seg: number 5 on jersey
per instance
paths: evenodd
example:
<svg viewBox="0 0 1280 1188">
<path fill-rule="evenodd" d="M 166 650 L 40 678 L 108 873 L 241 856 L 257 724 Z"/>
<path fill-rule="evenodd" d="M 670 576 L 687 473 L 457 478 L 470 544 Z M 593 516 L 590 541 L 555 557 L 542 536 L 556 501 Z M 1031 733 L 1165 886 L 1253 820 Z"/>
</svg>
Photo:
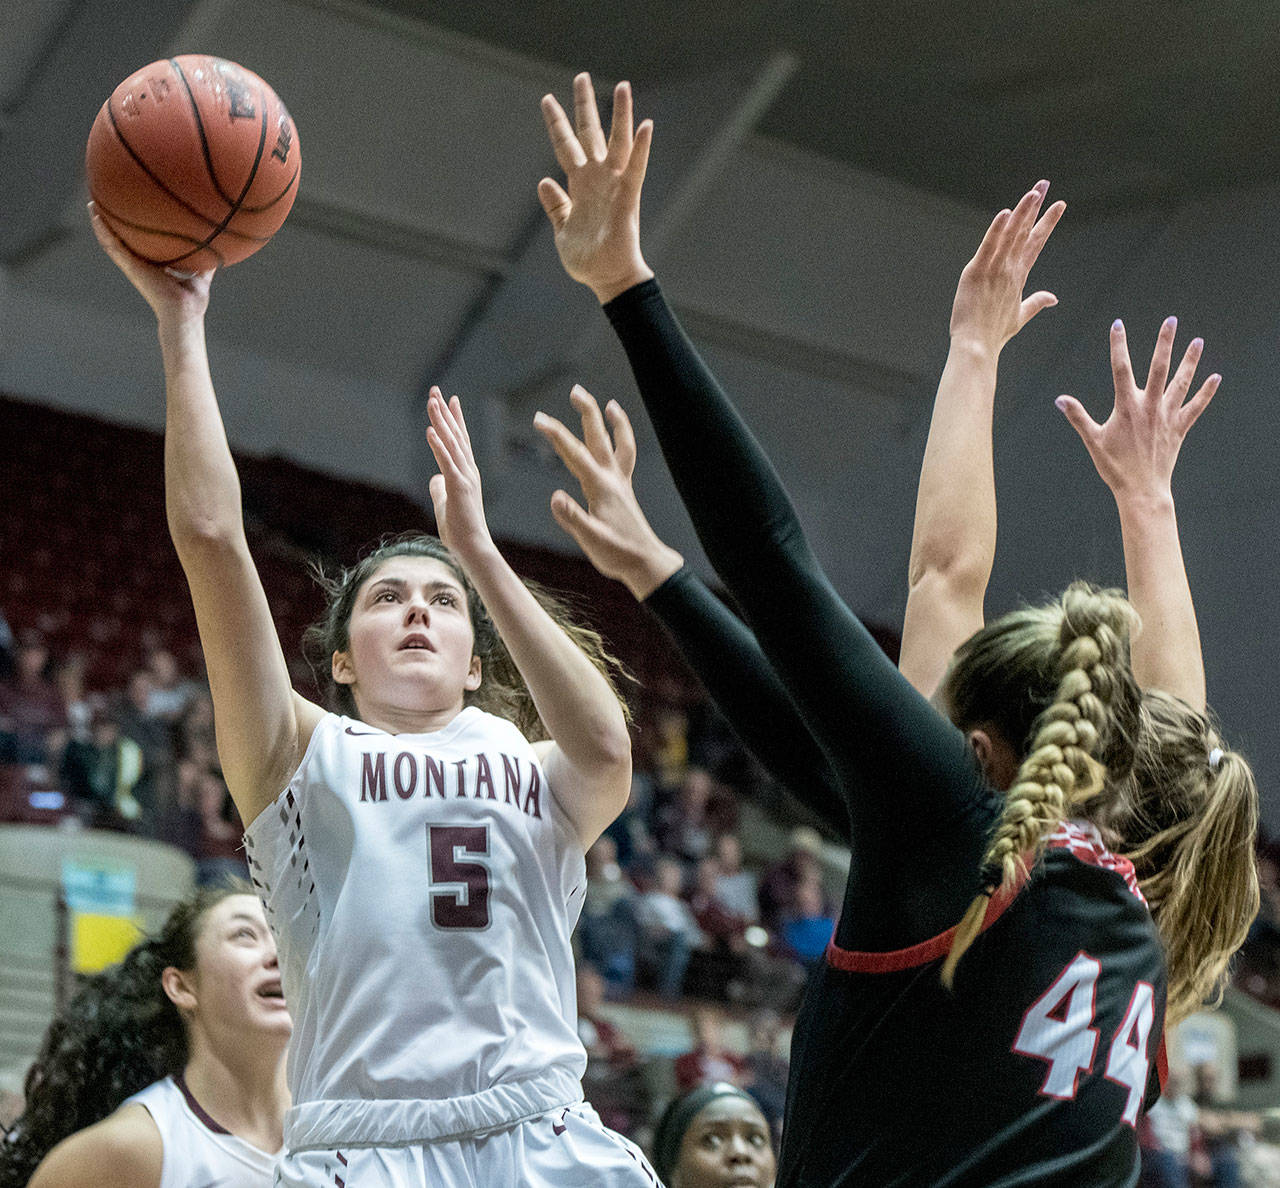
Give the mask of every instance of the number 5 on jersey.
<svg viewBox="0 0 1280 1188">
<path fill-rule="evenodd" d="M 1095 1016 L 1097 983 L 1101 969 L 1099 961 L 1081 951 L 1026 1012 L 1012 1050 L 1048 1062 L 1049 1068 L 1040 1093 L 1063 1100 L 1074 1099 L 1080 1074 L 1091 1072 L 1100 1034 L 1092 1025 Z M 1145 1094 L 1149 1070 L 1148 1041 L 1154 1018 L 1154 991 L 1150 984 L 1140 981 L 1135 987 L 1127 1011 L 1111 1042 L 1104 1077 L 1129 1090 L 1122 1117 L 1130 1126 L 1134 1126 Z"/>
<path fill-rule="evenodd" d="M 432 920 L 437 928 L 478 930 L 489 927 L 489 870 L 484 861 L 489 857 L 488 826 L 432 825 L 428 827 L 428 869 Z"/>
</svg>

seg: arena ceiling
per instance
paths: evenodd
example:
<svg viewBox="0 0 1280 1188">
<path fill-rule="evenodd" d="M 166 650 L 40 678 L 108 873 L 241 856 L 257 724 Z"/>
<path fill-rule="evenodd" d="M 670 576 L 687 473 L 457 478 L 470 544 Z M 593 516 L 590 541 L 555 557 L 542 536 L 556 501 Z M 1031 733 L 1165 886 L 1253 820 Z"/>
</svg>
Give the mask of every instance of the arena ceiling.
<svg viewBox="0 0 1280 1188">
<path fill-rule="evenodd" d="M 1280 171 L 1280 6 L 1251 0 L 948 0 L 732 0 L 635 0 L 610 6 L 563 0 L 508 4 L 465 0 L 377 0 L 383 9 L 417 17 L 568 69 L 588 67 L 604 76 L 656 81 L 786 50 L 796 58 L 796 71 L 757 124 L 760 133 L 985 209 L 993 192 L 1017 191 L 1027 177 L 1048 176 L 1073 195 L 1073 211 L 1085 213 L 1147 207 L 1277 176 Z"/>
</svg>

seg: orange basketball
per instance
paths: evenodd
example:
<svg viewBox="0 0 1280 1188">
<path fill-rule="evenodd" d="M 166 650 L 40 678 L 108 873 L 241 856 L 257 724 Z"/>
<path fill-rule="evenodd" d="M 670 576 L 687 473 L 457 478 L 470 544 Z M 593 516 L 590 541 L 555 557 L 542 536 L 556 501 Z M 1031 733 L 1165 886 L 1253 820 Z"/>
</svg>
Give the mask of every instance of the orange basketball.
<svg viewBox="0 0 1280 1188">
<path fill-rule="evenodd" d="M 106 225 L 136 254 L 155 263 L 193 272 L 236 263 L 261 248 L 281 226 L 296 197 L 300 173 L 300 146 L 292 119 L 270 86 L 254 73 L 230 61 L 204 55 L 184 55 L 152 63 L 131 75 L 115 89 L 95 118 L 86 149 L 86 172 L 91 196 Z"/>
</svg>

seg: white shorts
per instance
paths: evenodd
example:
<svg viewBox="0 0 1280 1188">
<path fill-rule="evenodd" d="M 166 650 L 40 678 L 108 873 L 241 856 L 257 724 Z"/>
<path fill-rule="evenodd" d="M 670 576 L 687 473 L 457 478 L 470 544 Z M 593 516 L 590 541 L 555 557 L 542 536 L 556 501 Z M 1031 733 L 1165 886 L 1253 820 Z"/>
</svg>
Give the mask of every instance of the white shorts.
<svg viewBox="0 0 1280 1188">
<path fill-rule="evenodd" d="M 500 1188 L 661 1188 L 660 1181 L 638 1146 L 603 1126 L 592 1106 L 579 1102 L 483 1135 L 390 1146 L 364 1146 L 331 1150 L 310 1149 L 283 1155 L 276 1170 L 275 1188 Z"/>
</svg>

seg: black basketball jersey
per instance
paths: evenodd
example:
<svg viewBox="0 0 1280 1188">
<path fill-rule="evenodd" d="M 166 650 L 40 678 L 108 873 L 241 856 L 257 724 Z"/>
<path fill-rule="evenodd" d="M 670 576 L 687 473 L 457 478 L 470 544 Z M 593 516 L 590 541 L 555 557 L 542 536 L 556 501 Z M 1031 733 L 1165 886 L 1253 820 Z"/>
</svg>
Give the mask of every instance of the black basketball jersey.
<svg viewBox="0 0 1280 1188">
<path fill-rule="evenodd" d="M 980 934 L 958 965 L 953 992 L 941 986 L 939 973 L 952 933 L 891 953 L 855 953 L 832 946 L 810 983 L 796 1028 L 778 1188 L 834 1188 L 849 1185 L 1132 1185 L 1140 1166 L 1136 1130 L 1140 1114 L 1157 1099 L 1162 1078 L 1166 975 L 1161 943 L 1128 861 L 1108 853 L 1092 826 L 1071 824 L 1059 829 L 1027 882 L 1015 893 L 994 897 Z"/>
</svg>

